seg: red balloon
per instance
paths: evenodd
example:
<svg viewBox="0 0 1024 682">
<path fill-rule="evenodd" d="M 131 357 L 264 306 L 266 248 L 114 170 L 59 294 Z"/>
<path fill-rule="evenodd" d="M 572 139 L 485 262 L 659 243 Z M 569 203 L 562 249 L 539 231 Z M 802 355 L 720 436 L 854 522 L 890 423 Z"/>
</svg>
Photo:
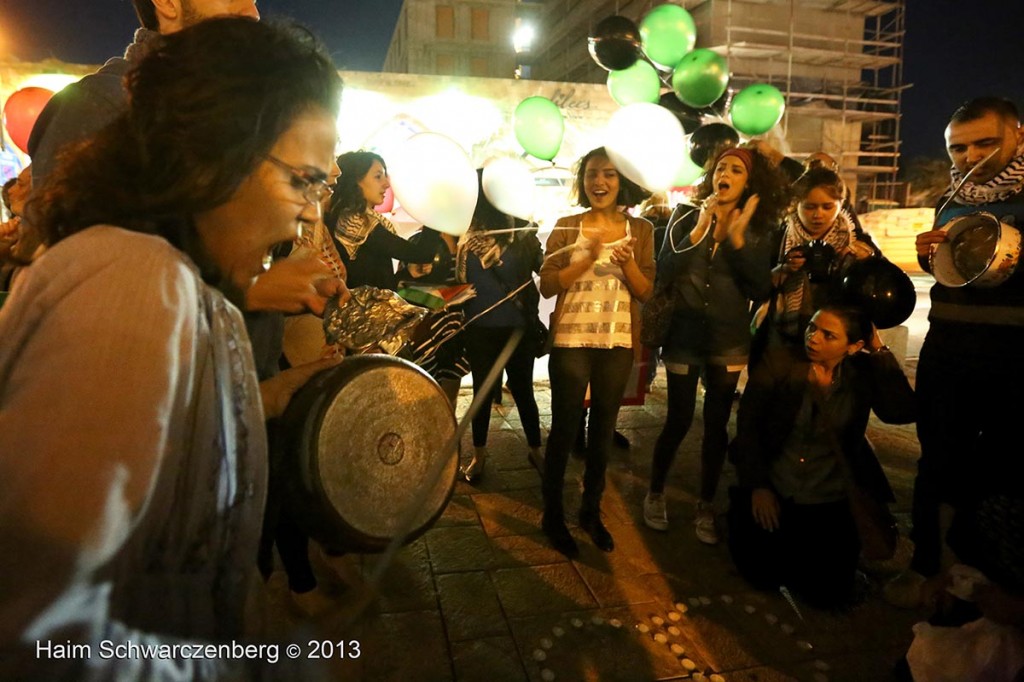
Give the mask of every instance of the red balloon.
<svg viewBox="0 0 1024 682">
<path fill-rule="evenodd" d="M 27 153 L 28 141 L 33 127 L 40 113 L 54 93 L 50 90 L 39 87 L 26 87 L 15 92 L 9 96 L 3 109 L 4 124 L 13 143 L 22 151 Z"/>
</svg>

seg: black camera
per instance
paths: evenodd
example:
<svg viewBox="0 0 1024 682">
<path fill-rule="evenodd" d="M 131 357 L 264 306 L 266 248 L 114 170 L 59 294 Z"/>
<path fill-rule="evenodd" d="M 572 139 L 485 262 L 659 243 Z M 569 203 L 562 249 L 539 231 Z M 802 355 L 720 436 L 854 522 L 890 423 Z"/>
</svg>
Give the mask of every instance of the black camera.
<svg viewBox="0 0 1024 682">
<path fill-rule="evenodd" d="M 819 282 L 827 280 L 833 275 L 837 264 L 836 251 L 832 245 L 822 240 L 812 240 L 802 247 L 802 251 L 805 258 L 804 268 L 811 282 Z"/>
</svg>

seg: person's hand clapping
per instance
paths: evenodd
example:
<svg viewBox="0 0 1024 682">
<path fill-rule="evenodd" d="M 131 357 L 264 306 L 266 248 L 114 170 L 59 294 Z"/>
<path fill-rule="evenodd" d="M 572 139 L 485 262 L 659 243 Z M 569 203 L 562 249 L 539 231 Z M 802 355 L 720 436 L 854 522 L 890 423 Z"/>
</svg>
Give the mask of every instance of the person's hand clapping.
<svg viewBox="0 0 1024 682">
<path fill-rule="evenodd" d="M 734 209 L 730 212 L 727 224 L 725 227 L 727 236 L 732 246 L 737 250 L 742 248 L 745 244 L 746 234 L 747 230 L 759 203 L 759 196 L 755 194 L 749 197 L 742 209 Z"/>
<path fill-rule="evenodd" d="M 633 258 L 633 249 L 635 242 L 635 238 L 631 238 L 618 245 L 613 248 L 610 258 L 611 263 L 623 269 Z"/>
</svg>

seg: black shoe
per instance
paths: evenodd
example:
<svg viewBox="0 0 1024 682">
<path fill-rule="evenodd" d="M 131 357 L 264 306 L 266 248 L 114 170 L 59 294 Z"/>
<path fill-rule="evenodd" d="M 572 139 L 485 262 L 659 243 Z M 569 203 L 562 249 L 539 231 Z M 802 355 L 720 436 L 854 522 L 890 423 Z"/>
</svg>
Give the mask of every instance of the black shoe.
<svg viewBox="0 0 1024 682">
<path fill-rule="evenodd" d="M 576 559 L 579 555 L 579 549 L 575 541 L 572 537 L 568 529 L 563 521 L 552 521 L 545 517 L 542 522 L 542 529 L 554 549 L 571 559 Z"/>
<path fill-rule="evenodd" d="M 600 517 L 600 513 L 593 513 L 581 511 L 579 515 L 579 520 L 580 526 L 591 538 L 595 545 L 604 552 L 610 552 L 614 550 L 614 541 L 611 535 L 601 521 Z"/>
<path fill-rule="evenodd" d="M 630 446 L 630 441 L 625 435 L 620 432 L 616 430 L 613 435 L 613 440 L 614 444 L 621 448 L 628 449 Z"/>
</svg>

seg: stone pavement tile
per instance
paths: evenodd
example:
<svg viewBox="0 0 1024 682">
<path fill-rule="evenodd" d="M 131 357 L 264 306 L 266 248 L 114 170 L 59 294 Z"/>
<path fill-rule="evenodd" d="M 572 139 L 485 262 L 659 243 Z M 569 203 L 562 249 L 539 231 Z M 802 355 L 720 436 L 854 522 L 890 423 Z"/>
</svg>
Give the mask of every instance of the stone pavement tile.
<svg viewBox="0 0 1024 682">
<path fill-rule="evenodd" d="M 670 678 L 687 673 L 667 643 L 655 641 L 651 632 L 642 632 L 637 628 L 647 610 L 643 605 L 630 608 L 617 608 L 559 613 L 511 620 L 513 635 L 523 654 L 530 680 L 542 680 L 543 670 L 549 670 L 556 680 L 618 681 L 629 682 Z"/>
<path fill-rule="evenodd" d="M 509 634 L 508 627 L 494 587 L 488 574 L 482 571 L 478 572 L 442 575 L 437 577 L 437 588 L 449 641 L 453 642 Z"/>
<path fill-rule="evenodd" d="M 528 679 L 513 638 L 509 636 L 503 636 L 452 643 L 452 653 L 457 681 L 464 682 L 521 682 Z"/>
<path fill-rule="evenodd" d="M 541 482 L 540 474 L 529 463 L 524 455 L 523 460 L 526 467 L 518 470 L 503 472 L 504 474 L 506 489 L 510 491 L 514 490 L 539 489 Z"/>
<path fill-rule="evenodd" d="M 625 428 L 632 429 L 650 427 L 660 427 L 664 421 L 664 416 L 645 410 L 643 407 L 636 406 L 621 408 L 616 422 L 617 429 L 621 431 Z"/>
<path fill-rule="evenodd" d="M 711 595 L 703 586 L 695 582 L 689 574 L 683 573 L 676 575 L 658 572 L 645 575 L 638 578 L 644 586 L 647 593 L 658 603 L 669 606 L 679 603 L 686 603 L 688 599 L 696 595 Z"/>
<path fill-rule="evenodd" d="M 511 535 L 520 535 L 536 532 L 540 527 L 543 508 L 543 503 L 539 486 L 535 489 L 515 490 L 500 494 L 487 493 L 475 495 L 474 500 L 484 528 L 488 536 L 492 538 Z"/>
<path fill-rule="evenodd" d="M 381 613 L 393 613 L 436 609 L 436 594 L 425 542 L 422 538 L 398 551 L 386 570 L 380 583 L 377 605 Z M 364 578 L 369 579 L 377 574 L 378 567 L 383 559 L 380 555 L 364 555 L 362 569 Z"/>
<path fill-rule="evenodd" d="M 360 639 L 365 682 L 374 682 L 384 680 L 426 680 L 441 682 L 453 679 L 452 664 L 440 614 L 435 611 L 383 614 L 371 617 L 363 626 Z"/>
<path fill-rule="evenodd" d="M 562 612 L 597 607 L 596 602 L 580 576 L 571 563 L 495 570 L 492 578 L 503 608 L 509 618 Z"/>
<path fill-rule="evenodd" d="M 727 674 L 723 674 L 722 677 L 729 682 L 812 682 L 813 677 L 799 677 L 790 672 L 778 670 L 772 667 L 760 667 L 731 671 Z M 710 678 L 706 674 L 705 679 Z"/>
<path fill-rule="evenodd" d="M 453 495 L 441 516 L 435 523 L 433 528 L 460 526 L 477 526 L 480 522 L 476 509 L 470 495 Z"/>
<path fill-rule="evenodd" d="M 524 535 L 495 537 L 491 540 L 497 568 L 509 568 L 525 566 L 535 566 L 568 562 L 567 558 L 559 552 L 551 547 L 545 535 L 541 531 Z"/>
<path fill-rule="evenodd" d="M 807 608 L 803 608 L 808 630 L 807 640 L 813 644 L 819 655 L 836 655 L 879 648 L 908 647 L 913 637 L 911 628 L 914 623 L 922 619 L 920 613 L 896 609 L 883 602 L 880 596 L 871 596 L 868 600 L 845 613 L 836 613 Z"/>
<path fill-rule="evenodd" d="M 595 547 L 587 534 L 576 527 L 574 534 L 578 541 L 581 549 L 581 561 L 595 567 L 608 566 L 613 570 L 615 575 L 625 578 L 636 578 L 642 575 L 659 571 L 660 567 L 651 555 L 641 535 L 633 525 L 618 523 L 605 518 L 604 522 L 615 541 L 615 551 L 608 553 L 602 552 Z"/>
<path fill-rule="evenodd" d="M 488 570 L 494 566 L 494 556 L 488 539 L 479 526 L 468 526 L 464 527 L 436 528 L 431 530 L 424 536 L 430 555 L 430 562 L 436 574 L 464 571 L 473 571 Z"/>
<path fill-rule="evenodd" d="M 856 653 L 832 657 L 819 657 L 812 661 L 790 668 L 795 676 L 802 680 L 829 682 L 861 682 L 865 680 L 879 681 L 896 680 L 894 669 L 896 663 L 906 654 L 906 648 L 880 648 L 860 651 Z"/>
<path fill-rule="evenodd" d="M 781 595 L 772 593 L 753 591 L 749 589 L 745 591 L 710 597 L 730 614 L 735 625 L 735 635 L 744 645 L 747 651 L 762 663 L 778 667 L 790 666 L 813 659 L 818 655 L 811 642 L 814 638 L 813 628 L 800 619 Z M 808 607 L 800 606 L 802 613 L 806 613 Z M 691 607 L 699 610 L 702 605 Z"/>
<path fill-rule="evenodd" d="M 655 598 L 648 589 L 648 583 L 640 577 L 633 575 L 623 575 L 607 562 L 600 560 L 609 555 L 602 553 L 605 557 L 594 557 L 597 561 L 589 562 L 590 556 L 584 554 L 574 565 L 600 606 L 605 608 L 610 607 L 653 602 Z"/>
</svg>

